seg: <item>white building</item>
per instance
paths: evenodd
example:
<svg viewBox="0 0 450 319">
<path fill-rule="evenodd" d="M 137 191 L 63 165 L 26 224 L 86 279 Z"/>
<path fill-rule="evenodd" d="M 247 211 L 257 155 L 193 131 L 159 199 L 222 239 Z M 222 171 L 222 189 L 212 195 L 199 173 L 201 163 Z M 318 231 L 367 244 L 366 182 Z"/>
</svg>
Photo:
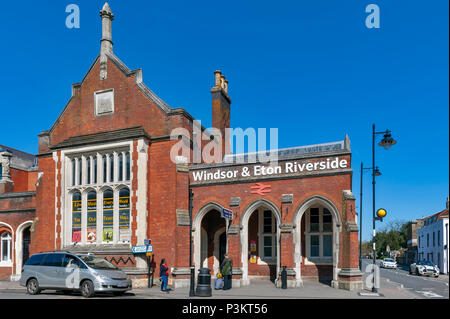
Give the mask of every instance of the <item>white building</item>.
<svg viewBox="0 0 450 319">
<path fill-rule="evenodd" d="M 448 227 L 449 205 L 449 200 L 447 197 L 447 205 L 446 209 L 423 219 L 424 223 L 422 227 L 418 231 L 418 246 L 419 260 L 425 260 L 430 261 L 437 265 L 442 273 L 447 274 L 449 269 L 448 250 L 448 245 L 449 231 Z"/>
</svg>

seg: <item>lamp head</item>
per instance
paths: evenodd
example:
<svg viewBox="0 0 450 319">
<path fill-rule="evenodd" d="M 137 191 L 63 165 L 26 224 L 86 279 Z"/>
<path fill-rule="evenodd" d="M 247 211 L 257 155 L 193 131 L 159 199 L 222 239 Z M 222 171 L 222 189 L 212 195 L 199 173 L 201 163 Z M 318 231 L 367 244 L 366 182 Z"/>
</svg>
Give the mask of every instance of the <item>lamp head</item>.
<svg viewBox="0 0 450 319">
<path fill-rule="evenodd" d="M 396 140 L 393 139 L 389 131 L 387 131 L 383 138 L 378 144 L 380 146 L 381 146 L 387 150 L 393 145 L 394 145 L 397 143 Z"/>
</svg>

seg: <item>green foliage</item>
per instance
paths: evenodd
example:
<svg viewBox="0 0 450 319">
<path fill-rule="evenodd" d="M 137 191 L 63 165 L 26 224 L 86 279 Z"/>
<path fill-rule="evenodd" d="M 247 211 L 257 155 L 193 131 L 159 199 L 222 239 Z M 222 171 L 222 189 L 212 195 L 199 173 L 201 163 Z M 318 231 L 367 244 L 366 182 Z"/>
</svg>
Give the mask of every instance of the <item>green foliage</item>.
<svg viewBox="0 0 450 319">
<path fill-rule="evenodd" d="M 407 235 L 407 231 L 409 222 L 393 221 L 382 229 L 377 231 L 375 238 L 376 246 L 377 258 L 385 258 L 387 255 L 387 247 L 389 246 L 390 250 L 398 250 L 402 248 L 407 248 L 407 242 L 408 240 Z"/>
</svg>

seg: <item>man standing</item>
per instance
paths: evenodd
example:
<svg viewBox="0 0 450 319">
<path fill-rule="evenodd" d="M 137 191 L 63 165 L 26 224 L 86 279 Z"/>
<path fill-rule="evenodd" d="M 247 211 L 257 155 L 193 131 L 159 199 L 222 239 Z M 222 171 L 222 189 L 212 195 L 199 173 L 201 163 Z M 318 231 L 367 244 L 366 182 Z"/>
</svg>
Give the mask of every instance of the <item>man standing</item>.
<svg viewBox="0 0 450 319">
<path fill-rule="evenodd" d="M 221 265 L 221 272 L 223 276 L 224 280 L 224 285 L 223 290 L 226 290 L 231 289 L 232 283 L 232 261 L 229 257 L 228 253 L 224 254 L 224 259 Z"/>
</svg>

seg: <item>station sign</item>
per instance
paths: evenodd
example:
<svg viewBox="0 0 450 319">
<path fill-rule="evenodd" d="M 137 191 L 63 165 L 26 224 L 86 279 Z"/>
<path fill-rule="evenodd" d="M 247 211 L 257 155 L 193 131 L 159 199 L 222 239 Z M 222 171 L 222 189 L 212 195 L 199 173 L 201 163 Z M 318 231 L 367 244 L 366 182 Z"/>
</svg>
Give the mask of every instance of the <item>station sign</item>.
<svg viewBox="0 0 450 319">
<path fill-rule="evenodd" d="M 222 208 L 221 215 L 221 217 L 226 219 L 231 220 L 233 219 L 233 212 L 231 210 L 224 208 Z"/>
<path fill-rule="evenodd" d="M 137 246 L 133 246 L 131 249 L 132 253 L 135 254 L 143 254 L 152 253 L 153 251 L 153 246 L 151 245 L 141 245 Z"/>
</svg>

